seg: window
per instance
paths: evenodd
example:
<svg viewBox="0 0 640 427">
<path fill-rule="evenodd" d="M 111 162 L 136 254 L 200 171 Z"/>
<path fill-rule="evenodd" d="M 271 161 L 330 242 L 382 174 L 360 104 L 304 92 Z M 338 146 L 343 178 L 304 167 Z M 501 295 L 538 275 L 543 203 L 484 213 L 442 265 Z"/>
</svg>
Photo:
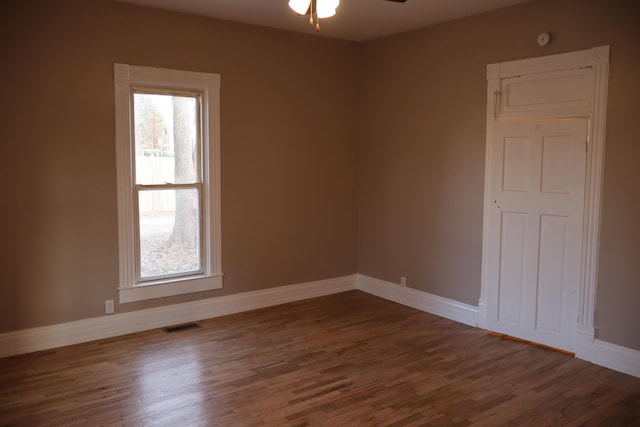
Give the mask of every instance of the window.
<svg viewBox="0 0 640 427">
<path fill-rule="evenodd" d="M 114 64 L 116 120 L 116 141 L 120 279 L 119 288 L 119 299 L 121 303 L 222 288 L 220 242 L 219 103 L 220 75 Z"/>
</svg>

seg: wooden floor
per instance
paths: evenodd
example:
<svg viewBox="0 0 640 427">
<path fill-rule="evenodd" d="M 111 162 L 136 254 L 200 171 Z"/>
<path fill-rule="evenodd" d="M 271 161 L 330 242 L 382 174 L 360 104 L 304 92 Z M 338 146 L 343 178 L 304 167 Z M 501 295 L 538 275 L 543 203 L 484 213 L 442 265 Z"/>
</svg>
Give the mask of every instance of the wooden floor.
<svg viewBox="0 0 640 427">
<path fill-rule="evenodd" d="M 496 425 L 573 426 L 640 426 L 640 380 L 549 350 L 508 340 L 357 291 L 351 292 L 199 322 L 203 328 L 169 334 L 156 330 L 0 360 L 0 426 L 120 425 L 131 426 L 296 426 L 315 425 L 338 426 L 435 426 Z"/>
</svg>

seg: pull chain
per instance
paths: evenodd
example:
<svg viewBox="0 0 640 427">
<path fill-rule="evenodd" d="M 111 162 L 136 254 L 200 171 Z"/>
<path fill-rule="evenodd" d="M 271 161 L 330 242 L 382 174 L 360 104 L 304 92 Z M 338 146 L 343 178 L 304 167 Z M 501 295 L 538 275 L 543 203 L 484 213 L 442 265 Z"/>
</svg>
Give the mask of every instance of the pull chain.
<svg viewBox="0 0 640 427">
<path fill-rule="evenodd" d="M 314 21 L 314 8 L 315 0 L 312 0 L 310 4 L 310 25 L 312 25 L 313 27 Z M 320 30 L 319 18 L 317 12 L 317 8 L 316 6 L 315 15 L 316 13 L 315 22 L 315 26 L 316 32 L 319 32 Z"/>
</svg>

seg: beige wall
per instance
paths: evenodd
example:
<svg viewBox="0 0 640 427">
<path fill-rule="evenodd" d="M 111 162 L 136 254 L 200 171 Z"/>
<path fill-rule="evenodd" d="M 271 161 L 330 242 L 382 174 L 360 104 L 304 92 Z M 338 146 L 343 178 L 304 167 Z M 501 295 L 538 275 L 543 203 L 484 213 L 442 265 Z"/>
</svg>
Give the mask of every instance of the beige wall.
<svg viewBox="0 0 640 427">
<path fill-rule="evenodd" d="M 609 45 L 611 53 L 604 192 L 596 326 L 599 339 L 640 350 L 640 215 L 640 24 L 640 2 L 620 0 L 540 0 L 368 43 L 362 49 L 361 119 L 362 129 L 359 156 L 359 272 L 395 282 L 404 274 L 409 286 L 474 305 L 478 304 L 480 290 L 487 64 Z M 551 32 L 554 41 L 546 48 L 537 47 L 536 36 L 543 31 Z"/>
<path fill-rule="evenodd" d="M 222 138 L 223 290 L 119 306 L 119 312 L 344 275 L 359 272 L 394 282 L 406 275 L 410 286 L 477 306 L 479 296 L 484 162 L 486 64 L 611 44 L 611 66 L 597 324 L 600 339 L 640 350 L 640 310 L 640 224 L 637 213 L 640 207 L 640 103 L 640 42 L 638 2 L 619 0 L 541 0 L 360 45 L 100 0 L 24 0 L 1 6 L 0 15 L 0 53 L 4 91 L 0 98 L 2 206 L 2 297 L 0 301 L 0 332 L 103 315 L 103 300 L 117 298 L 118 269 L 112 62 L 220 73 L 222 77 Z M 551 31 L 554 41 L 545 49 L 536 46 L 535 37 L 542 31 Z"/>
<path fill-rule="evenodd" d="M 98 0 L 17 1 L 0 5 L 0 56 L 2 60 L 3 95 L 0 99 L 2 203 L 2 296 L 0 300 L 0 332 L 104 315 L 104 299 L 117 299 L 118 269 L 113 74 L 113 62 L 221 73 L 222 230 L 224 290 L 115 307 L 118 312 L 356 273 L 356 127 L 357 46 L 351 43 L 219 21 L 211 19 Z"/>
</svg>

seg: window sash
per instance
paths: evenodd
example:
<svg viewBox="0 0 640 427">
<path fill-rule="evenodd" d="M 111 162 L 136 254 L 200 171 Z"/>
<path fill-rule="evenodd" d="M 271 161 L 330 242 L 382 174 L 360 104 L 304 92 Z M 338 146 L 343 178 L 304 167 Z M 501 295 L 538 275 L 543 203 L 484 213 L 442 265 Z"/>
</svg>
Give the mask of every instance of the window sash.
<svg viewBox="0 0 640 427">
<path fill-rule="evenodd" d="M 206 271 L 206 262 L 208 255 L 206 249 L 204 236 L 205 230 L 205 212 L 203 200 L 203 187 L 202 183 L 179 184 L 167 183 L 163 184 L 146 185 L 138 184 L 134 186 L 134 220 L 135 238 L 134 243 L 136 255 L 135 272 L 136 270 L 136 282 L 134 286 L 139 285 L 148 285 L 158 282 L 162 283 L 174 279 L 178 280 L 180 279 L 203 275 Z M 142 259 L 140 239 L 141 238 L 139 193 L 143 191 L 162 190 L 179 190 L 182 189 L 195 189 L 197 194 L 198 216 L 198 239 L 199 269 L 183 272 L 152 276 L 146 277 L 142 277 Z"/>
<path fill-rule="evenodd" d="M 135 129 L 132 128 L 135 123 L 135 95 L 140 94 L 191 97 L 196 100 L 196 133 L 195 137 L 197 146 L 195 150 L 196 156 L 195 162 L 196 172 L 196 182 L 203 182 L 205 172 L 204 161 L 205 163 L 203 144 L 204 127 L 203 120 L 203 102 L 204 94 L 202 91 L 165 87 L 151 87 L 147 86 L 131 85 L 130 90 L 131 120 L 132 127 L 131 132 L 131 147 L 133 182 L 137 183 L 136 170 L 136 152 Z M 134 184 L 137 185 L 147 185 L 149 184 Z"/>
</svg>

